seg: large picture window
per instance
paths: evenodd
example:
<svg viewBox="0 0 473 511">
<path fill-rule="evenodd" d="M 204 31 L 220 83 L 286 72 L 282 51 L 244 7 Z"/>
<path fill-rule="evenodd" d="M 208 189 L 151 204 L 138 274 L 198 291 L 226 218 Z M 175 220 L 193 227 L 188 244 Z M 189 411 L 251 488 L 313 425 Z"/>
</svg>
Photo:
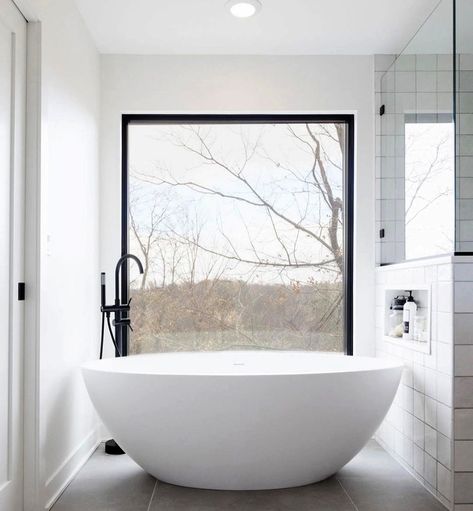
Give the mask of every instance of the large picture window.
<svg viewBox="0 0 473 511">
<path fill-rule="evenodd" d="M 123 180 L 122 249 L 138 256 L 145 266 L 142 276 L 130 268 L 128 293 L 133 298 L 131 314 L 134 330 L 126 340 L 129 353 L 202 350 L 245 349 L 308 350 L 327 352 L 351 352 L 352 318 L 353 120 L 351 116 L 130 116 L 123 117 Z"/>
</svg>

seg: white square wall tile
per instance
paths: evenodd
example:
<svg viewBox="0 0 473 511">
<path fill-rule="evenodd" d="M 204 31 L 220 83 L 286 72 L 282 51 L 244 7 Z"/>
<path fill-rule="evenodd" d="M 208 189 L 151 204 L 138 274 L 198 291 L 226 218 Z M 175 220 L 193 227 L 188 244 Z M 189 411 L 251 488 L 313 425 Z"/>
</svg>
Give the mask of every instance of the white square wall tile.
<svg viewBox="0 0 473 511">
<path fill-rule="evenodd" d="M 437 106 L 438 112 L 452 112 L 453 110 L 453 96 L 452 91 L 448 92 L 438 92 L 437 95 L 437 102 L 438 100 Z"/>
<path fill-rule="evenodd" d="M 395 62 L 395 68 L 396 72 L 399 71 L 414 71 L 416 68 L 416 55 L 410 55 L 405 54 L 398 56 Z"/>
<path fill-rule="evenodd" d="M 389 54 L 377 54 L 374 58 L 375 66 L 375 70 L 378 71 L 386 71 L 391 67 L 395 60 L 395 55 Z"/>
<path fill-rule="evenodd" d="M 453 69 L 453 55 L 451 54 L 438 54 L 437 57 L 437 67 L 439 71 L 452 71 Z"/>
<path fill-rule="evenodd" d="M 424 422 L 429 425 L 433 428 L 437 428 L 437 402 L 433 399 L 426 396 L 425 399 L 425 403 Z"/>
<path fill-rule="evenodd" d="M 463 54 L 460 54 L 459 59 L 459 69 L 464 70 L 473 70 L 473 54 L 471 53 L 467 53 Z"/>
<path fill-rule="evenodd" d="M 471 92 L 473 89 L 473 70 L 470 69 L 471 66 L 464 68 L 458 65 L 458 70 L 457 77 L 458 87 L 461 92 Z"/>
<path fill-rule="evenodd" d="M 437 88 L 438 92 L 453 92 L 453 73 L 448 71 L 438 71 L 437 74 Z"/>
<path fill-rule="evenodd" d="M 468 504 L 473 502 L 473 473 L 456 473 L 454 479 L 454 498 L 456 504 Z"/>
<path fill-rule="evenodd" d="M 417 109 L 419 113 L 437 113 L 437 107 L 438 97 L 437 93 L 421 92 L 416 93 L 416 103 Z"/>
<path fill-rule="evenodd" d="M 413 466 L 413 448 L 414 446 L 413 441 L 409 439 L 405 436 L 403 436 L 402 439 L 402 451 L 401 455 L 404 461 L 411 467 Z"/>
<path fill-rule="evenodd" d="M 430 348 L 430 354 L 428 353 L 427 352 L 424 356 L 424 364 L 426 368 L 428 368 L 436 370 L 437 368 L 437 352 L 439 344 L 440 343 L 434 342 L 432 342 Z M 435 332 L 435 325 L 433 325 L 433 335 Z"/>
<path fill-rule="evenodd" d="M 459 241 L 462 242 L 469 242 L 473 241 L 473 221 L 469 220 L 460 220 L 459 223 Z"/>
<path fill-rule="evenodd" d="M 438 282 L 437 287 L 437 310 L 440 312 L 452 312 L 453 308 L 453 287 L 452 283 L 448 282 Z"/>
<path fill-rule="evenodd" d="M 416 418 L 414 418 L 414 443 L 423 449 L 425 445 L 425 440 L 424 423 L 420 420 Z"/>
<path fill-rule="evenodd" d="M 460 133 L 469 134 L 473 134 L 473 114 L 462 114 L 458 117 L 460 117 Z"/>
<path fill-rule="evenodd" d="M 454 388 L 455 392 L 454 401 L 456 408 L 473 408 L 473 377 L 455 377 Z"/>
<path fill-rule="evenodd" d="M 473 219 L 473 199 L 469 198 L 467 199 L 463 199 L 457 200 L 457 211 L 459 220 L 469 220 Z M 473 141 L 473 134 L 472 136 L 471 135 Z"/>
<path fill-rule="evenodd" d="M 396 88 L 396 92 L 416 92 L 416 73 L 409 71 L 402 71 L 397 73 L 395 78 Z"/>
<path fill-rule="evenodd" d="M 473 345 L 456 345 L 455 348 L 455 376 L 473 376 Z"/>
<path fill-rule="evenodd" d="M 455 471 L 460 472 L 473 472 L 473 441 L 455 440 Z"/>
<path fill-rule="evenodd" d="M 414 392 L 413 388 L 401 384 L 401 401 L 402 399 L 401 406 L 402 408 L 412 414 L 413 413 L 414 403 L 413 405 L 414 399 Z"/>
<path fill-rule="evenodd" d="M 473 178 L 469 177 L 462 177 L 459 181 L 458 190 L 460 198 L 469 198 L 469 199 L 473 198 Z M 462 278 L 458 278 L 458 280 L 472 280 L 472 275 L 470 272 L 469 268 L 465 269 L 461 269 L 468 272 L 466 276 Z M 471 114 L 471 115 L 473 119 L 473 114 Z M 467 264 L 466 266 L 472 266 Z M 456 266 L 460 266 L 459 264 Z"/>
<path fill-rule="evenodd" d="M 464 281 L 467 282 L 473 282 L 473 264 L 467 263 L 455 263 L 455 280 L 458 282 Z"/>
<path fill-rule="evenodd" d="M 437 73 L 434 71 L 416 71 L 416 90 L 419 92 L 437 92 Z"/>
<path fill-rule="evenodd" d="M 408 439 L 413 442 L 414 433 L 414 429 L 413 422 L 414 416 L 410 414 L 411 413 L 405 411 L 403 417 L 403 433 L 406 437 Z"/>
<path fill-rule="evenodd" d="M 453 375 L 453 344 L 435 343 L 437 350 L 437 370 L 442 373 L 449 375 Z"/>
<path fill-rule="evenodd" d="M 456 409 L 455 412 L 455 439 L 460 440 L 473 440 L 473 409 Z"/>
<path fill-rule="evenodd" d="M 424 274 L 425 282 L 428 284 L 432 283 L 433 281 L 437 281 L 438 277 L 438 266 L 433 265 L 429 265 L 424 268 Z"/>
<path fill-rule="evenodd" d="M 381 188 L 381 199 L 395 199 L 395 179 L 391 178 L 384 178 L 379 180 Z"/>
<path fill-rule="evenodd" d="M 423 421 L 424 420 L 425 408 L 425 397 L 422 393 L 415 391 L 414 394 L 414 416 Z"/>
<path fill-rule="evenodd" d="M 437 430 L 441 433 L 449 438 L 452 438 L 452 432 L 453 412 L 452 408 L 448 406 L 441 403 L 437 403 Z"/>
<path fill-rule="evenodd" d="M 404 436 L 400 430 L 399 432 L 396 428 L 394 435 L 394 451 L 398 456 L 402 458 L 403 456 L 403 442 Z"/>
<path fill-rule="evenodd" d="M 434 489 L 437 485 L 437 463 L 435 459 L 427 453 L 424 453 L 424 478 Z"/>
<path fill-rule="evenodd" d="M 417 54 L 416 57 L 416 71 L 437 71 L 437 54 Z"/>
<path fill-rule="evenodd" d="M 453 506 L 450 499 L 445 498 L 438 490 L 435 494 L 436 497 L 439 502 L 448 510 L 453 510 Z"/>
<path fill-rule="evenodd" d="M 424 453 L 423 449 L 422 449 L 416 445 L 414 445 L 413 450 L 413 463 L 414 469 L 416 473 L 423 477 L 424 471 Z"/>
<path fill-rule="evenodd" d="M 381 200 L 380 203 L 381 211 L 381 215 L 382 221 L 391 220 L 395 221 L 395 202 L 397 201 L 386 199 L 388 200 Z"/>
<path fill-rule="evenodd" d="M 452 406 L 453 396 L 453 379 L 451 375 L 447 375 L 442 373 L 437 373 L 437 400 L 441 403 L 448 406 Z"/>
<path fill-rule="evenodd" d="M 436 458 L 437 456 L 437 431 L 433 428 L 426 424 L 424 425 L 425 445 L 425 451 L 433 457 Z"/>
<path fill-rule="evenodd" d="M 431 307 L 432 313 L 437 312 L 438 312 L 438 283 L 439 282 L 435 281 L 431 283 Z"/>
<path fill-rule="evenodd" d="M 441 264 L 443 265 L 438 265 L 438 270 L 437 277 L 438 281 L 452 281 L 453 279 L 453 265 L 451 264 Z"/>
<path fill-rule="evenodd" d="M 451 471 L 441 464 L 437 464 L 437 490 L 446 498 L 450 501 L 451 499 L 451 484 L 452 480 L 451 475 Z"/>
<path fill-rule="evenodd" d="M 425 367 L 425 386 L 424 393 L 428 396 L 435 399 L 437 398 L 437 374 L 438 374 L 435 370 Z"/>
<path fill-rule="evenodd" d="M 435 316 L 437 327 L 436 336 L 436 340 L 442 343 L 452 344 L 453 340 L 453 321 L 454 323 L 453 313 L 437 312 Z"/>
<path fill-rule="evenodd" d="M 459 138 L 459 154 L 462 156 L 472 156 L 473 154 L 473 135 L 460 135 Z"/>
<path fill-rule="evenodd" d="M 446 467 L 450 469 L 451 467 L 451 447 L 452 443 L 451 439 L 439 433 L 438 432 L 437 439 L 437 458 L 439 462 Z"/>
<path fill-rule="evenodd" d="M 473 93 L 468 93 L 462 92 L 464 93 L 458 94 L 459 100 L 459 110 L 458 108 L 459 113 L 473 113 Z"/>
<path fill-rule="evenodd" d="M 473 282 L 455 282 L 455 312 L 462 313 L 473 313 Z"/>
<path fill-rule="evenodd" d="M 424 366 L 417 363 L 414 363 L 413 368 L 413 386 L 415 390 L 423 394 L 425 390 L 425 370 Z"/>
<path fill-rule="evenodd" d="M 464 313 L 455 314 L 454 321 L 454 326 L 455 344 L 473 344 L 473 314 Z"/>
<path fill-rule="evenodd" d="M 404 369 L 402 373 L 402 375 L 401 382 L 405 385 L 409 387 L 413 388 L 413 362 L 409 360 L 404 360 Z"/>
</svg>

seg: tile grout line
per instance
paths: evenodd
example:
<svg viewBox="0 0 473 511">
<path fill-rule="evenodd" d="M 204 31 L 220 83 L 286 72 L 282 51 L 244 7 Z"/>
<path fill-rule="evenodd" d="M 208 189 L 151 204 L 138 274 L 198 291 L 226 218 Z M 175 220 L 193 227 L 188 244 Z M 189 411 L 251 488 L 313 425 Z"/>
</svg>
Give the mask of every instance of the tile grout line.
<svg viewBox="0 0 473 511">
<path fill-rule="evenodd" d="M 158 480 L 156 479 L 151 496 L 147 509 L 147 511 L 149 511 L 151 510 L 151 506 L 155 495 L 158 484 Z"/>
<path fill-rule="evenodd" d="M 344 487 L 340 480 L 336 477 L 336 481 L 337 481 L 341 488 L 348 498 L 350 502 L 353 506 L 355 510 L 355 511 L 359 511 L 359 509 L 347 491 Z"/>
</svg>

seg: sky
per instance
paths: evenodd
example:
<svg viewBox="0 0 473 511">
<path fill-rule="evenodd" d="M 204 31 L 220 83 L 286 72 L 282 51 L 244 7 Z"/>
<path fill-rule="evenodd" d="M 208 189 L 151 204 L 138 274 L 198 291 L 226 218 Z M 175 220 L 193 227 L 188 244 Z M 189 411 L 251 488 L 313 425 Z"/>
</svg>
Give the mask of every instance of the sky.
<svg viewBox="0 0 473 511">
<path fill-rule="evenodd" d="M 153 246 L 149 279 L 162 283 L 163 267 L 171 265 L 170 259 L 177 257 L 176 278 L 181 281 L 189 278 L 192 256 L 197 249 L 196 280 L 212 277 L 246 280 L 261 283 L 307 283 L 313 280 L 340 280 L 339 271 L 318 271 L 315 267 L 289 268 L 281 266 L 289 261 L 305 265 L 332 258 L 326 248 L 311 236 L 291 225 L 291 220 L 326 240 L 326 232 L 323 228 L 329 220 L 330 210 L 315 186 L 311 172 L 314 160 L 310 138 L 305 125 L 269 124 L 226 124 L 185 126 L 155 125 L 130 125 L 129 147 L 130 175 L 130 206 L 140 239 L 146 239 L 151 227 L 151 212 L 154 208 L 154 222 L 158 227 Z M 338 143 L 331 138 L 336 133 L 333 125 L 326 125 L 329 136 L 317 125 L 311 125 L 312 132 L 320 134 L 328 177 L 334 196 L 343 198 L 343 157 Z M 135 236 L 130 231 L 130 249 L 141 258 L 140 248 Z M 257 265 L 240 260 L 273 263 L 279 266 Z M 256 206 L 262 197 L 270 207 Z M 340 224 L 339 239 L 342 243 L 342 229 Z M 211 153 L 214 161 L 208 160 Z"/>
</svg>

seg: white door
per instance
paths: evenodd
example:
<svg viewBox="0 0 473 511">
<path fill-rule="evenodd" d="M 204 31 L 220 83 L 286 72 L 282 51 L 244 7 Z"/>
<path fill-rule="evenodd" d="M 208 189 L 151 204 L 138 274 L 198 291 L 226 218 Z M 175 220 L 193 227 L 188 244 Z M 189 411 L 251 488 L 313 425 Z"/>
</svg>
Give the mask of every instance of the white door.
<svg viewBox="0 0 473 511">
<path fill-rule="evenodd" d="M 22 413 L 23 303 L 18 300 L 18 282 L 23 281 L 24 211 L 25 141 L 26 63 L 26 22 L 11 0 L 0 0 L 0 511 L 21 511 L 23 507 L 23 434 Z"/>
</svg>

